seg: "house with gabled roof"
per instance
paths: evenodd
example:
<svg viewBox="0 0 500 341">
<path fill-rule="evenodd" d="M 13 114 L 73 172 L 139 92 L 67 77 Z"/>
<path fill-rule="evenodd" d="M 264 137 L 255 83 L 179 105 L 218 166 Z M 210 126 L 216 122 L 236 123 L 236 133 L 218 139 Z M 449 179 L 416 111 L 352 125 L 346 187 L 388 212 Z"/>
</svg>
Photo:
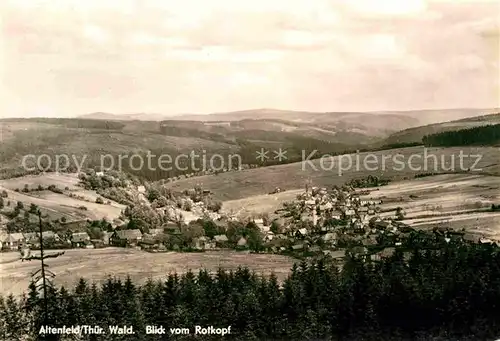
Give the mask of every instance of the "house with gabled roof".
<svg viewBox="0 0 500 341">
<path fill-rule="evenodd" d="M 39 233 L 35 232 L 31 232 L 27 233 L 24 233 L 25 242 L 28 244 L 33 245 L 39 245 L 40 241 L 39 240 Z"/>
<path fill-rule="evenodd" d="M 102 233 L 101 240 L 105 246 L 110 244 L 110 239 L 112 235 L 112 232 L 103 231 Z"/>
<path fill-rule="evenodd" d="M 228 241 L 228 237 L 224 234 L 222 234 L 214 236 L 214 240 L 217 242 L 226 242 Z"/>
<path fill-rule="evenodd" d="M 153 235 L 148 233 L 144 233 L 139 243 L 140 244 L 142 249 L 149 250 L 156 248 L 157 248 L 160 243 L 158 239 Z"/>
<path fill-rule="evenodd" d="M 337 239 L 337 234 L 333 232 L 330 232 L 325 234 L 320 238 L 325 242 L 335 242 Z"/>
<path fill-rule="evenodd" d="M 214 245 L 212 246 L 213 243 L 205 236 L 201 236 L 193 239 L 192 243 L 192 247 L 198 250 L 202 250 L 214 248 L 216 246 Z"/>
<path fill-rule="evenodd" d="M 15 250 L 19 247 L 25 243 L 25 239 L 22 233 L 12 233 L 7 235 L 4 239 L 2 247 L 7 248 L 11 250 Z"/>
<path fill-rule="evenodd" d="M 305 228 L 300 228 L 302 229 L 298 229 L 294 234 L 295 237 L 300 238 L 304 237 L 308 235 L 308 230 Z"/>
<path fill-rule="evenodd" d="M 43 231 L 42 234 L 42 240 L 48 240 L 52 239 L 58 241 L 60 239 L 58 235 L 52 231 Z"/>
<path fill-rule="evenodd" d="M 333 204 L 330 202 L 326 202 L 328 203 L 322 204 L 319 206 L 320 211 L 327 211 L 333 208 Z"/>
<path fill-rule="evenodd" d="M 76 232 L 71 235 L 71 243 L 73 247 L 83 247 L 87 245 L 90 241 L 90 237 L 87 232 Z"/>
<path fill-rule="evenodd" d="M 392 257 L 396 251 L 396 248 L 394 247 L 388 247 L 379 252 L 371 255 L 371 259 L 376 261 Z M 409 256 L 408 255 L 404 255 L 406 256 L 405 259 Z"/>
<path fill-rule="evenodd" d="M 356 213 L 354 209 L 346 209 L 344 213 L 346 215 L 344 216 L 350 217 L 355 215 Z"/>
<path fill-rule="evenodd" d="M 257 225 L 264 225 L 264 220 L 261 218 L 256 218 L 258 219 L 253 219 L 253 222 Z"/>
<path fill-rule="evenodd" d="M 214 236 L 213 241 L 214 239 L 215 246 L 220 248 L 227 247 L 229 242 L 229 241 L 228 237 L 224 234 L 222 234 Z"/>
<path fill-rule="evenodd" d="M 133 246 L 138 244 L 138 243 L 142 238 L 142 234 L 140 230 L 138 229 L 134 229 L 130 230 L 120 230 L 113 232 L 113 233 L 110 238 L 110 244 L 117 246 Z"/>
<path fill-rule="evenodd" d="M 2 231 L 0 231 L 0 251 L 3 248 L 5 243 L 6 243 L 8 236 L 8 234 L 6 232 Z"/>
<path fill-rule="evenodd" d="M 165 224 L 162 227 L 164 231 L 164 233 L 178 235 L 182 234 L 181 233 L 181 224 L 179 223 L 173 222 L 169 222 Z"/>
<path fill-rule="evenodd" d="M 246 248 L 247 246 L 247 239 L 243 237 L 242 237 L 238 240 L 237 245 L 237 247 L 242 248 Z"/>
<path fill-rule="evenodd" d="M 160 228 L 155 228 L 157 229 L 149 229 L 148 233 L 154 236 L 164 233 L 164 229 Z"/>
<path fill-rule="evenodd" d="M 274 233 L 270 231 L 264 236 L 263 240 L 266 242 L 268 242 L 274 239 Z"/>
</svg>

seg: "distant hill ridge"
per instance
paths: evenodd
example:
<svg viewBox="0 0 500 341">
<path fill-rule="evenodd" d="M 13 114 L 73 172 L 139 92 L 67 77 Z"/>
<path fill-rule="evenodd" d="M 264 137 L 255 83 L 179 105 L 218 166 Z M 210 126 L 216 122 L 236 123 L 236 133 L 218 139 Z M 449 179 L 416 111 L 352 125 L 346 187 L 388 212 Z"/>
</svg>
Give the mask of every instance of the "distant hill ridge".
<svg viewBox="0 0 500 341">
<path fill-rule="evenodd" d="M 175 120 L 208 121 L 231 121 L 247 119 L 276 119 L 306 121 L 311 121 L 312 117 L 315 119 L 333 117 L 342 118 L 370 115 L 374 116 L 389 115 L 410 118 L 413 126 L 423 125 L 462 119 L 483 115 L 486 113 L 499 111 L 499 109 L 491 108 L 466 108 L 444 109 L 430 109 L 399 111 L 348 112 L 318 112 L 274 109 L 270 108 L 261 108 L 227 112 L 222 112 L 206 114 L 195 114 L 167 115 L 156 113 L 148 113 L 116 114 L 104 112 L 99 112 L 91 113 L 79 116 L 78 118 L 109 120 L 137 120 L 150 121 Z"/>
</svg>

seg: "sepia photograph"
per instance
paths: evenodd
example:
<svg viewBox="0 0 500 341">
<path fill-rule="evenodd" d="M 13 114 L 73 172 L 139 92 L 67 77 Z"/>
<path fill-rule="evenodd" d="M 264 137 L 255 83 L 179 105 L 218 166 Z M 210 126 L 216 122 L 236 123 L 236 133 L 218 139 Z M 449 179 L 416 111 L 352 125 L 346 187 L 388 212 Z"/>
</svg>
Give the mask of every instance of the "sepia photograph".
<svg viewBox="0 0 500 341">
<path fill-rule="evenodd" d="M 211 340 L 301 340 L 391 341 L 500 340 L 500 0 L 0 0 L 0 341 Z"/>
</svg>

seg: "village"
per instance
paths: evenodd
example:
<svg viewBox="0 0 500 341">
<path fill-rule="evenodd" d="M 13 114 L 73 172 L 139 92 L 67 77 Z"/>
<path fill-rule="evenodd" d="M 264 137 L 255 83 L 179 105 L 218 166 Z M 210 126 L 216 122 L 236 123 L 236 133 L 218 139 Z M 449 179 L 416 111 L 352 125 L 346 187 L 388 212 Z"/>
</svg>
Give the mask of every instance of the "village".
<svg viewBox="0 0 500 341">
<path fill-rule="evenodd" d="M 135 186 L 136 205 L 127 207 L 120 218 L 112 221 L 77 221 L 60 223 L 56 231 L 45 229 L 41 235 L 36 232 L 21 232 L 7 233 L 4 229 L 0 233 L 0 248 L 4 251 L 15 251 L 26 249 L 36 250 L 40 248 L 40 240 L 47 249 L 123 247 L 134 248 L 150 252 L 180 251 L 185 252 L 203 252 L 225 249 L 233 249 L 245 252 L 283 254 L 300 258 L 327 255 L 335 259 L 342 259 L 348 253 L 360 255 L 376 260 L 393 255 L 396 249 L 409 250 L 408 237 L 416 230 L 403 222 L 405 212 L 400 208 L 382 216 L 380 206 L 381 200 L 370 199 L 370 192 L 385 183 L 380 179 L 370 176 L 366 179 L 356 180 L 341 187 L 335 186 L 331 189 L 309 186 L 292 201 L 284 203 L 283 207 L 271 214 L 243 218 L 230 214 L 219 214 L 220 207 L 214 207 L 209 202 L 211 193 L 199 187 L 167 199 L 155 188 L 142 185 Z M 480 243 L 495 243 L 488 238 L 440 227 L 433 231 L 447 243 L 453 238 Z M 281 192 L 280 187 L 268 195 Z M 97 173 L 93 176 L 104 177 L 104 173 Z"/>
</svg>

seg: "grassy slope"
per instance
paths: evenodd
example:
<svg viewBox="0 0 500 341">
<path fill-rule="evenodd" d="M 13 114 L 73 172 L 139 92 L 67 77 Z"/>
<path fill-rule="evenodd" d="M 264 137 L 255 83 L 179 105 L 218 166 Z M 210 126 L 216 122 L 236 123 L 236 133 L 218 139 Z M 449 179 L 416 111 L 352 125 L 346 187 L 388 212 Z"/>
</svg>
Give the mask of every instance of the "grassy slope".
<svg viewBox="0 0 500 341">
<path fill-rule="evenodd" d="M 44 175 L 20 177 L 6 180 L 0 180 L 0 191 L 5 189 L 8 193 L 7 200 L 11 201 L 11 207 L 15 207 L 15 202 L 20 201 L 27 207 L 32 203 L 40 207 L 43 214 L 48 214 L 51 220 L 64 217 L 69 221 L 84 219 L 89 219 L 93 220 L 105 218 L 110 221 L 118 217 L 125 206 L 112 201 L 109 205 L 102 205 L 94 202 L 98 195 L 93 191 L 88 191 L 76 186 L 79 181 L 75 174 L 63 174 L 59 175 L 52 173 Z M 54 193 L 50 191 L 32 192 L 26 193 L 13 191 L 17 188 L 22 189 L 26 183 L 31 188 L 35 188 L 39 185 L 46 187 L 53 184 L 62 189 L 68 186 L 68 190 L 64 190 L 64 194 Z M 69 198 L 68 193 L 82 196 L 89 201 L 80 200 L 76 198 Z M 89 210 L 82 210 L 77 207 L 84 206 Z"/>
<path fill-rule="evenodd" d="M 339 176 L 338 159 L 335 159 L 335 167 L 331 169 L 331 163 L 328 159 L 323 162 L 325 171 L 320 168 L 320 160 L 313 160 L 312 162 L 318 170 L 314 170 L 308 164 L 303 168 L 302 162 L 254 169 L 237 172 L 232 172 L 186 179 L 169 184 L 173 188 L 182 190 L 193 187 L 197 184 L 202 184 L 204 188 L 212 190 L 218 198 L 225 201 L 239 199 L 251 196 L 268 193 L 276 187 L 280 187 L 284 189 L 292 189 L 303 188 L 306 182 L 310 180 L 315 186 L 325 186 L 340 185 L 354 178 L 364 177 L 371 174 L 397 179 L 401 179 L 405 177 L 412 177 L 416 174 L 426 172 L 422 170 L 412 170 L 407 167 L 402 171 L 391 170 L 395 165 L 390 160 L 386 161 L 385 172 L 379 162 L 378 171 L 363 170 L 363 159 L 369 153 L 361 153 L 359 172 L 356 168 L 356 159 L 353 154 L 353 168 Z M 458 156 L 461 150 L 466 154 L 479 154 L 484 155 L 476 168 L 482 168 L 484 172 L 500 176 L 500 160 L 498 156 L 498 149 L 485 147 L 483 148 L 429 148 L 426 153 L 438 156 L 438 161 L 444 156 L 447 161 L 451 160 L 451 155 L 455 155 L 455 163 L 458 170 L 459 160 Z M 423 155 L 424 147 L 407 148 L 388 150 L 371 153 L 377 156 L 380 161 L 383 155 L 388 157 L 400 153 L 404 155 L 406 159 L 413 154 Z M 464 167 L 471 167 L 474 160 L 470 158 L 464 160 Z M 432 160 L 429 164 L 429 171 L 434 172 Z M 414 166 L 419 166 L 416 160 Z"/>
</svg>

